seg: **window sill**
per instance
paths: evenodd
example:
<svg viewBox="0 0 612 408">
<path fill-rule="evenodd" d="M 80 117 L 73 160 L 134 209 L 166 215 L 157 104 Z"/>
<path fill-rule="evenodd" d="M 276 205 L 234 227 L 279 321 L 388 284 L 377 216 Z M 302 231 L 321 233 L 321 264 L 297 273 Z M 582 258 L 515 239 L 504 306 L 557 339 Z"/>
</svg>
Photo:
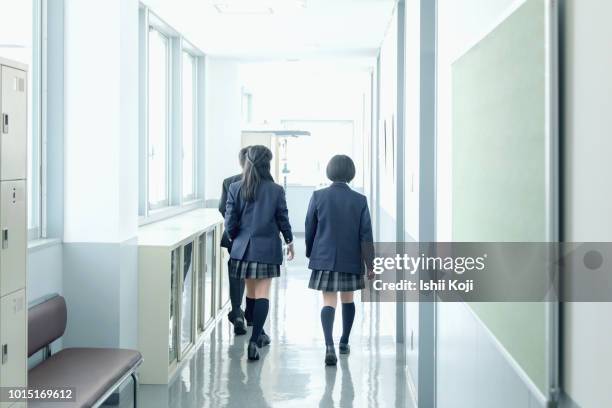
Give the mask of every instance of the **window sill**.
<svg viewBox="0 0 612 408">
<path fill-rule="evenodd" d="M 28 240 L 28 252 L 33 252 L 41 250 L 52 246 L 59 245 L 62 243 L 61 239 L 55 238 L 42 238 L 38 239 Z"/>
<path fill-rule="evenodd" d="M 184 205 L 179 206 L 175 206 L 167 207 L 151 211 L 149 213 L 147 217 L 141 216 L 139 217 L 138 222 L 139 226 L 143 226 L 152 223 L 164 220 L 184 213 L 204 206 L 204 199 L 196 199 L 183 204 Z"/>
</svg>

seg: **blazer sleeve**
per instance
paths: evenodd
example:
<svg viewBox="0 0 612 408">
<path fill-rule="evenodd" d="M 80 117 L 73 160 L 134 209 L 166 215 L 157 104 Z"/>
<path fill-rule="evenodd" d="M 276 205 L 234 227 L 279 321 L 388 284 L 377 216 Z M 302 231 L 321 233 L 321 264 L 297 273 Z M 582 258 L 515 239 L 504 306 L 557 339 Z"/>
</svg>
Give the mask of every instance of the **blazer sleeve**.
<svg viewBox="0 0 612 408">
<path fill-rule="evenodd" d="M 308 258 L 310 257 L 316 233 L 318 222 L 316 207 L 316 203 L 315 194 L 313 193 L 310 200 L 306 216 L 305 225 L 306 256 Z"/>
<path fill-rule="evenodd" d="M 368 205 L 367 206 L 367 200 L 362 210 L 360 224 L 360 238 L 362 249 L 362 255 L 363 261 L 368 269 L 371 270 L 373 265 L 374 255 L 374 250 L 372 229 L 371 218 Z"/>
<path fill-rule="evenodd" d="M 227 205 L 226 205 L 228 197 L 228 183 L 224 180 L 222 184 L 222 191 L 221 196 L 219 202 L 219 206 L 218 208 L 222 216 L 225 217 L 226 213 L 226 209 Z"/>
<path fill-rule="evenodd" d="M 240 219 L 239 204 L 236 200 L 237 193 L 235 189 L 230 188 L 227 195 L 227 201 L 225 207 L 225 230 L 232 241 L 237 235 L 239 231 Z"/>
<path fill-rule="evenodd" d="M 292 229 L 289 221 L 287 204 L 286 203 L 285 192 L 283 188 L 281 188 L 279 193 L 275 216 L 277 225 L 283 236 L 285 243 L 289 243 L 293 241 Z"/>
</svg>

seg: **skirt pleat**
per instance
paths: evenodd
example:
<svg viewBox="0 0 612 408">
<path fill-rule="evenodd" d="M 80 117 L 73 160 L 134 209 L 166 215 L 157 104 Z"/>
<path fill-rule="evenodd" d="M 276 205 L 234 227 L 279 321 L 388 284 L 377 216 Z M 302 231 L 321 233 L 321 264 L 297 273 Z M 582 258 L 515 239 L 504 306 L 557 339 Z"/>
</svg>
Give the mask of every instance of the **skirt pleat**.
<svg viewBox="0 0 612 408">
<path fill-rule="evenodd" d="M 365 288 L 365 284 L 364 275 L 359 275 L 350 273 L 329 271 L 312 270 L 308 287 L 312 289 L 327 292 L 346 292 L 360 290 Z"/>
<path fill-rule="evenodd" d="M 230 259 L 229 276 L 236 279 L 263 279 L 280 277 L 280 265 L 270 264 L 237 260 L 235 259 Z"/>
</svg>

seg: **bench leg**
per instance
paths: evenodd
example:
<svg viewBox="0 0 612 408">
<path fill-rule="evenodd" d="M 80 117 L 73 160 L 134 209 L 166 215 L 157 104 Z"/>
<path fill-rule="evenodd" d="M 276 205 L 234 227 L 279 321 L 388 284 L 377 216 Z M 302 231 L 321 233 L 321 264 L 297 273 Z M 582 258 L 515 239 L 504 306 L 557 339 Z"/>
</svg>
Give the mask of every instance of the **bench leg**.
<svg viewBox="0 0 612 408">
<path fill-rule="evenodd" d="M 138 384 L 139 386 L 138 380 L 137 373 L 135 372 L 131 374 L 131 375 L 133 382 L 133 407 L 136 408 L 138 407 Z"/>
</svg>

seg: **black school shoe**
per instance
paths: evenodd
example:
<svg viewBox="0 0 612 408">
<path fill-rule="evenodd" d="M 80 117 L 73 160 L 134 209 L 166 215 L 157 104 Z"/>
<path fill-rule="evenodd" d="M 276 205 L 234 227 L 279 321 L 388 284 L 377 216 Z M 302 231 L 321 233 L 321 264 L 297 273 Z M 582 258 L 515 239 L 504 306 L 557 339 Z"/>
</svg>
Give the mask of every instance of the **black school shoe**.
<svg viewBox="0 0 612 408">
<path fill-rule="evenodd" d="M 245 323 L 244 312 L 240 309 L 238 317 L 235 317 L 233 311 L 230 311 L 227 316 L 231 324 L 234 325 L 234 331 L 235 335 L 243 335 L 247 333 L 246 326 L 245 328 Z"/>
<path fill-rule="evenodd" d="M 243 335 L 247 333 L 247 330 L 245 325 L 244 318 L 242 316 L 236 317 L 233 322 L 234 328 L 234 334 L 237 335 Z"/>
<path fill-rule="evenodd" d="M 259 360 L 259 352 L 257 346 L 258 345 L 254 342 L 250 341 L 248 347 L 248 360 L 254 361 Z"/>
<path fill-rule="evenodd" d="M 350 347 L 348 343 L 339 343 L 339 354 L 349 354 L 350 352 Z"/>
<path fill-rule="evenodd" d="M 335 351 L 335 347 L 332 345 L 327 345 L 326 348 L 325 361 L 325 365 L 328 366 L 335 366 L 337 362 L 337 357 Z"/>
<path fill-rule="evenodd" d="M 259 336 L 257 342 L 258 347 L 262 348 L 263 347 L 268 346 L 271 342 L 271 340 L 269 336 L 264 332 L 262 332 Z"/>
</svg>

